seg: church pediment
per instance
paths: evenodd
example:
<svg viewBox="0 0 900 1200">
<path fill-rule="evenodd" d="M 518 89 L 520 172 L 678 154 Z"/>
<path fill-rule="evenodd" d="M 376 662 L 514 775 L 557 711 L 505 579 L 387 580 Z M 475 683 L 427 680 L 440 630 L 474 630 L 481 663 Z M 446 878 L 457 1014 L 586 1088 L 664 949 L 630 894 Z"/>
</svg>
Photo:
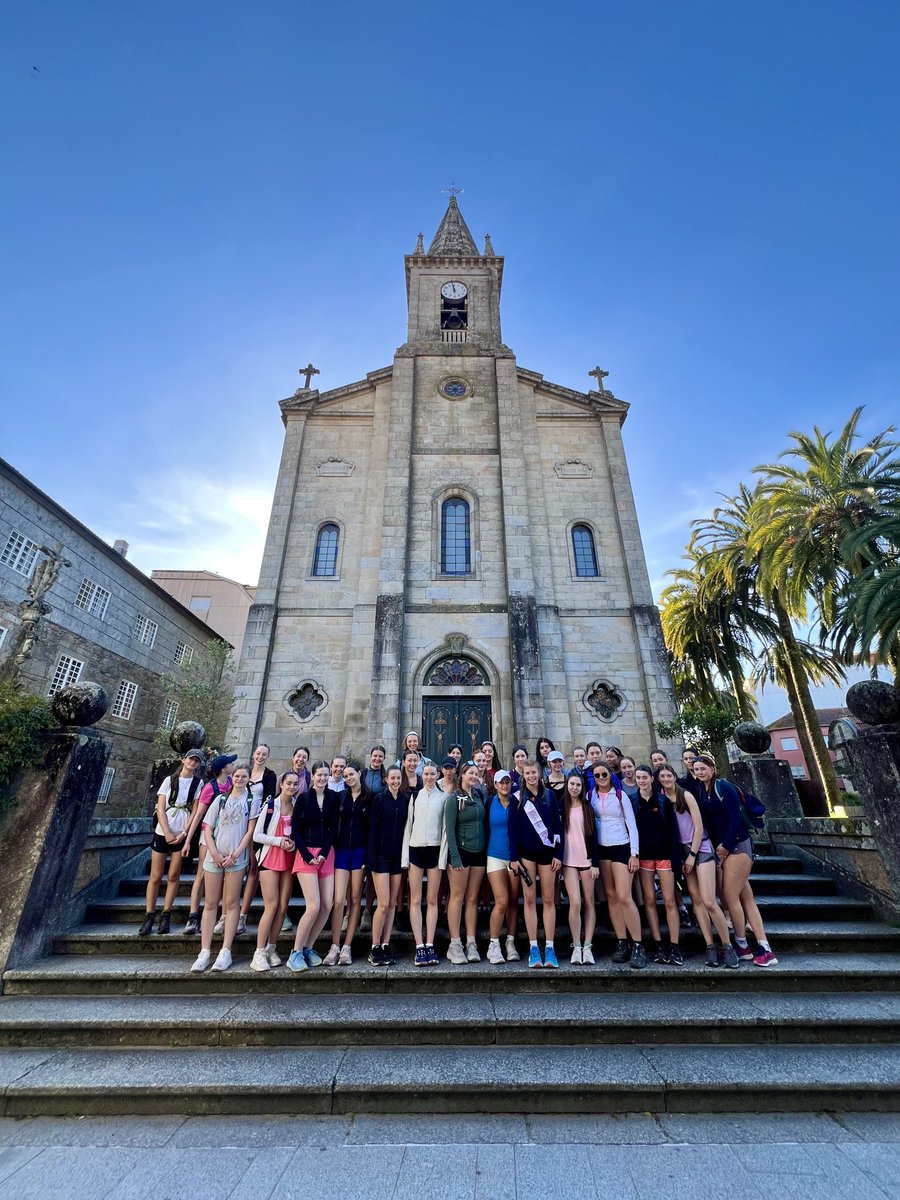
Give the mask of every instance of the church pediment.
<svg viewBox="0 0 900 1200">
<path fill-rule="evenodd" d="M 300 388 L 293 395 L 281 401 L 279 406 L 285 420 L 289 413 L 306 411 L 309 415 L 346 415 L 369 414 L 374 412 L 375 389 L 378 384 L 392 378 L 392 367 L 386 367 L 368 373 L 365 379 L 353 382 L 338 388 L 322 392 Z"/>
<path fill-rule="evenodd" d="M 629 407 L 628 403 L 620 400 L 610 391 L 590 391 L 582 393 L 545 380 L 541 374 L 519 367 L 516 372 L 519 382 L 533 389 L 536 403 L 536 416 L 546 418 L 584 416 L 600 417 L 608 414 L 617 416 L 620 424 L 625 420 Z"/>
</svg>

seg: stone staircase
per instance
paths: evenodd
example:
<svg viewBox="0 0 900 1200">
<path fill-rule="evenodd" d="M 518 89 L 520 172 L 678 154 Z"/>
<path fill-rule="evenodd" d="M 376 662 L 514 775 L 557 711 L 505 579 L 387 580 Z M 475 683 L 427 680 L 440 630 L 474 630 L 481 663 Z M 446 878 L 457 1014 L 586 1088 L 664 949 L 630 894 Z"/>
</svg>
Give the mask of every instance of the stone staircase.
<svg viewBox="0 0 900 1200">
<path fill-rule="evenodd" d="M 867 904 L 840 896 L 830 880 L 805 874 L 800 861 L 761 848 L 752 881 L 780 966 L 712 971 L 703 966 L 700 940 L 693 930 L 682 936 L 685 968 L 653 966 L 641 973 L 609 963 L 612 935 L 602 921 L 595 939 L 596 967 L 569 967 L 565 905 L 560 908 L 556 945 L 562 964 L 560 971 L 529 971 L 525 965 L 413 968 L 411 936 L 400 931 L 393 940 L 401 958 L 394 968 L 373 968 L 363 961 L 369 946 L 358 937 L 351 968 L 319 968 L 296 977 L 283 968 L 261 975 L 249 971 L 259 902 L 251 915 L 249 934 L 235 941 L 235 967 L 223 974 L 190 975 L 199 940 L 180 935 L 135 937 L 143 911 L 144 879 L 125 881 L 116 898 L 88 909 L 85 924 L 56 938 L 53 955 L 26 968 L 5 973 L 0 1001 L 0 1087 L 4 1115 L 165 1113 L 544 1112 L 900 1109 L 900 928 L 877 922 Z M 179 931 L 186 919 L 191 879 L 184 879 L 172 924 Z M 278 947 L 286 955 L 291 941 L 284 936 Z"/>
</svg>

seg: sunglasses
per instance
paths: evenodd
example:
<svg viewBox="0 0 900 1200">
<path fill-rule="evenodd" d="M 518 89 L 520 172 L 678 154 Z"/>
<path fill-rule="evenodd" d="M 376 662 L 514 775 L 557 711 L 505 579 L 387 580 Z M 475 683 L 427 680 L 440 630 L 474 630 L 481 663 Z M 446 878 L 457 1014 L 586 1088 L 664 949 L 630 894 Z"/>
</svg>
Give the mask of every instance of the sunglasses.
<svg viewBox="0 0 900 1200">
<path fill-rule="evenodd" d="M 592 774 L 595 779 L 606 778 L 610 778 L 610 773 L 607 771 L 596 771 Z"/>
</svg>

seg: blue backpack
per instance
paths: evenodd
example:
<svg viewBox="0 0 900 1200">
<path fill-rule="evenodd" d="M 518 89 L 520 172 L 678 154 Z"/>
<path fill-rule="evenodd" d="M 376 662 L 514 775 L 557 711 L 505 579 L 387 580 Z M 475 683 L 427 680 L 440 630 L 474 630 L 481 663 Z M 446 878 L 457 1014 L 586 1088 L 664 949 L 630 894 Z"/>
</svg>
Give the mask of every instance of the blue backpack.
<svg viewBox="0 0 900 1200">
<path fill-rule="evenodd" d="M 746 792 L 736 784 L 732 782 L 731 784 L 738 794 L 741 804 L 742 815 L 747 828 L 750 832 L 763 830 L 766 807 L 754 794 Z M 721 799 L 718 789 L 719 780 L 716 780 L 716 795 Z"/>
</svg>

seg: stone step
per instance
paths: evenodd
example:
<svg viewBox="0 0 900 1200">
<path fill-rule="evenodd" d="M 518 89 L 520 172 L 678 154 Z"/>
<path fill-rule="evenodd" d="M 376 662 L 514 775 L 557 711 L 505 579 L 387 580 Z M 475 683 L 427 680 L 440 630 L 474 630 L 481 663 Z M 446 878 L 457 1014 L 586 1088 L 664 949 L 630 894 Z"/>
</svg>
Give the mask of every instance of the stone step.
<svg viewBox="0 0 900 1200">
<path fill-rule="evenodd" d="M 862 921 L 872 916 L 872 907 L 868 902 L 837 895 L 757 895 L 758 906 L 765 922 L 788 919 L 797 920 Z M 120 897 L 89 905 L 85 919 L 93 924 L 105 921 L 130 921 L 140 925 L 146 910 L 143 901 L 137 897 Z M 172 906 L 173 923 L 183 925 L 189 914 L 190 906 L 188 897 L 178 897 Z M 301 897 L 293 897 L 287 913 L 295 923 L 302 916 L 303 902 Z M 251 923 L 255 924 L 263 910 L 263 901 L 258 897 L 251 903 L 250 914 Z M 487 926 L 488 914 L 487 910 L 480 913 L 479 923 Z M 605 915 L 606 905 L 598 902 L 598 916 Z M 567 901 L 563 898 L 558 907 L 563 913 L 567 911 Z M 693 907 L 689 897 L 685 902 L 689 910 Z M 660 898 L 657 907 L 662 912 L 663 906 Z M 543 907 L 538 897 L 538 908 Z"/>
<path fill-rule="evenodd" d="M 776 952 L 793 953 L 813 951 L 839 953 L 900 951 L 900 930 L 891 925 L 874 922 L 829 921 L 825 917 L 817 921 L 766 921 L 766 928 Z M 197 954 L 200 943 L 198 935 L 183 935 L 180 922 L 174 923 L 175 933 L 138 937 L 139 921 L 129 922 L 101 922 L 80 926 L 53 939 L 54 954 L 61 955 L 124 954 L 150 957 Z M 615 946 L 615 935 L 607 925 L 599 924 L 592 944 L 596 955 L 611 954 Z M 703 954 L 703 941 L 698 931 L 692 928 L 681 931 L 680 944 L 685 954 Z M 247 932 L 234 938 L 235 952 L 252 955 L 257 940 L 252 913 Z M 415 946 L 411 933 L 402 927 L 392 935 L 391 944 L 397 953 L 412 956 Z M 571 936 L 565 920 L 558 922 L 555 942 L 558 955 L 566 954 L 571 944 Z M 361 958 L 368 954 L 371 943 L 370 933 L 358 933 L 353 942 L 354 958 Z M 281 934 L 277 940 L 279 953 L 287 954 L 293 944 L 293 934 Z M 449 937 L 446 928 L 439 927 L 435 944 L 441 953 L 447 948 Z M 323 955 L 330 945 L 330 934 L 324 934 L 316 943 Z M 524 953 L 527 943 L 520 924 L 518 943 L 520 953 Z M 487 936 L 479 933 L 481 950 L 486 954 Z M 214 935 L 214 945 L 221 943 L 221 935 Z M 666 930 L 664 921 L 661 929 L 665 938 Z M 649 945 L 649 935 L 645 927 L 644 933 Z"/>
<path fill-rule="evenodd" d="M 853 1043 L 892 1044 L 900 1040 L 900 992 L 874 992 L 864 996 L 840 993 L 774 995 L 739 991 L 692 995 L 688 1003 L 683 993 L 643 991 L 606 995 L 599 1005 L 594 994 L 565 992 L 501 994 L 364 994 L 322 993 L 307 995 L 269 993 L 217 995 L 199 1003 L 196 996 L 169 996 L 164 1004 L 156 997 L 0 997 L 0 1047 L 41 1048 L 223 1046 L 409 1045 L 412 1028 L 417 1045 L 512 1045 L 813 1044 Z"/>
<path fill-rule="evenodd" d="M 542 1046 L 466 1046 L 454 1047 L 185 1048 L 126 1050 L 0 1050 L 2 1116 L 260 1113 L 523 1113 L 791 1111 L 811 1109 L 872 1111 L 900 1109 L 900 1048 L 892 1046 L 753 1046 L 711 1054 L 699 1046 L 559 1046 L 550 1053 Z"/>
<path fill-rule="evenodd" d="M 682 968 L 652 966 L 641 972 L 600 958 L 594 967 L 572 967 L 564 962 L 559 971 L 529 970 L 524 962 L 492 966 L 485 961 L 456 967 L 443 960 L 434 968 L 415 968 L 409 957 L 388 968 L 371 966 L 361 958 L 350 967 L 316 968 L 295 976 L 284 967 L 260 974 L 250 970 L 250 948 L 245 955 L 236 947 L 235 965 L 228 972 L 191 974 L 189 956 L 126 954 L 53 955 L 30 966 L 7 971 L 3 977 L 3 994 L 22 996 L 184 995 L 286 993 L 413 993 L 417 995 L 582 992 L 605 994 L 616 992 L 720 993 L 737 991 L 779 993 L 900 992 L 900 955 L 880 952 L 783 954 L 779 966 L 765 969 L 743 964 L 738 971 L 706 968 L 699 956 L 690 957 Z"/>
</svg>

